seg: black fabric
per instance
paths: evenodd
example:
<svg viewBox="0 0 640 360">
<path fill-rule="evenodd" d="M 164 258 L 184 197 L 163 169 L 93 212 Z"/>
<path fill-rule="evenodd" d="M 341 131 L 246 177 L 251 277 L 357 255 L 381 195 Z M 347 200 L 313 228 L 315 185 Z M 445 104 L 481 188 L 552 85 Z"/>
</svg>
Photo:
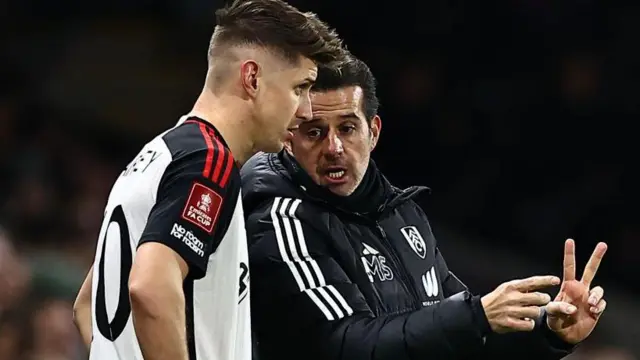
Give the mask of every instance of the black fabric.
<svg viewBox="0 0 640 360">
<path fill-rule="evenodd" d="M 367 216 L 325 196 L 321 188 L 310 186 L 301 180 L 293 162 L 288 164 L 286 154 L 259 154 L 247 162 L 241 171 L 252 280 L 252 323 L 259 360 L 294 359 L 352 360 L 453 359 L 558 359 L 568 354 L 570 347 L 560 342 L 549 343 L 549 331 L 544 329 L 544 318 L 538 319 L 538 326 L 534 332 L 514 335 L 500 335 L 492 334 L 478 295 L 474 295 L 449 270 L 436 242 L 426 216 L 413 198 L 426 188 L 417 187 L 401 190 L 392 187 L 374 216 Z"/>
</svg>

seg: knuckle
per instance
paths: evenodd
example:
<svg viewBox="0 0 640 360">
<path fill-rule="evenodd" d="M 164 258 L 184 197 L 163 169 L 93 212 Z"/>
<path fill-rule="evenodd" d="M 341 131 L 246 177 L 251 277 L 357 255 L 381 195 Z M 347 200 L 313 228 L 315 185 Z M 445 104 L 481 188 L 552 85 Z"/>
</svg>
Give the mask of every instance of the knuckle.
<svg viewBox="0 0 640 360">
<path fill-rule="evenodd" d="M 532 300 L 532 295 L 528 293 L 514 293 L 512 300 L 515 303 L 520 305 L 524 305 L 529 304 Z"/>
<path fill-rule="evenodd" d="M 515 289 L 516 285 L 517 284 L 513 281 L 508 282 L 503 284 L 503 289 L 507 291 L 511 291 Z"/>
<path fill-rule="evenodd" d="M 512 291 L 508 293 L 505 296 L 506 303 L 510 303 L 509 304 L 518 302 L 519 297 L 520 297 L 518 292 Z"/>
<path fill-rule="evenodd" d="M 526 304 L 527 305 L 537 305 L 541 303 L 542 302 L 542 298 L 541 294 L 536 293 L 532 293 L 530 294 L 526 294 L 526 296 L 523 296 L 522 303 Z"/>
</svg>

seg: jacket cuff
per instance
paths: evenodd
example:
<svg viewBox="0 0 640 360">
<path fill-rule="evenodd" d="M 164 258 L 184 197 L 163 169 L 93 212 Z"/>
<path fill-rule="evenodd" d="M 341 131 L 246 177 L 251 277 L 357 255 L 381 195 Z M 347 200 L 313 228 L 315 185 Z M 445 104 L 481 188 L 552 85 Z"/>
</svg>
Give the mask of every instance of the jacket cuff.
<svg viewBox="0 0 640 360">
<path fill-rule="evenodd" d="M 436 305 L 424 308 L 410 315 L 405 324 L 405 338 L 412 358 L 418 359 L 430 355 L 435 357 L 448 358 L 477 353 L 481 350 L 484 344 L 484 336 L 481 329 L 484 325 L 477 324 L 472 307 L 472 296 L 466 291 L 447 298 Z"/>
<path fill-rule="evenodd" d="M 486 316 L 486 314 L 482 305 L 480 296 L 476 295 L 476 296 L 471 297 L 471 308 L 473 313 L 474 321 L 481 333 L 483 337 L 489 335 L 492 331 L 490 324 Z"/>
</svg>

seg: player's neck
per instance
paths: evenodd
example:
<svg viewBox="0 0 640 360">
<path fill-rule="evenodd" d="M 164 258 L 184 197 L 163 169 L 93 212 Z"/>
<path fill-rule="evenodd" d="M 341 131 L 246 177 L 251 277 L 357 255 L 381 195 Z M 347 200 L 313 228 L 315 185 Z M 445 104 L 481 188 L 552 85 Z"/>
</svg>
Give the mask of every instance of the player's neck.
<svg viewBox="0 0 640 360">
<path fill-rule="evenodd" d="M 254 153 L 254 145 L 251 139 L 251 122 L 248 120 L 250 116 L 244 114 L 245 110 L 236 102 L 239 100 L 232 98 L 224 98 L 215 97 L 210 94 L 204 95 L 203 93 L 195 104 L 190 114 L 198 117 L 210 123 L 215 127 L 227 144 L 238 166 L 242 166 Z"/>
</svg>

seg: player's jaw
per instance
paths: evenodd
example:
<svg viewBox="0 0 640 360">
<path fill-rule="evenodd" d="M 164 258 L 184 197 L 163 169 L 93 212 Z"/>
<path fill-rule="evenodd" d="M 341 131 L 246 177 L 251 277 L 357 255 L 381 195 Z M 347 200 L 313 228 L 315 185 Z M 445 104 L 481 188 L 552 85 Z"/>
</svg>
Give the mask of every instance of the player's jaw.
<svg viewBox="0 0 640 360">
<path fill-rule="evenodd" d="M 286 124 L 281 121 L 278 122 L 274 121 L 260 125 L 256 129 L 256 137 L 258 145 L 256 146 L 256 150 L 272 153 L 278 152 L 283 149 L 285 142 L 289 141 L 292 135 L 291 132 L 299 126 L 300 121 L 296 119 L 288 122 Z"/>
<path fill-rule="evenodd" d="M 294 117 L 289 123 L 283 133 L 282 138 L 282 142 L 284 143 L 291 140 L 294 135 L 294 133 L 299 127 L 302 122 L 306 121 L 305 119 Z"/>
</svg>

